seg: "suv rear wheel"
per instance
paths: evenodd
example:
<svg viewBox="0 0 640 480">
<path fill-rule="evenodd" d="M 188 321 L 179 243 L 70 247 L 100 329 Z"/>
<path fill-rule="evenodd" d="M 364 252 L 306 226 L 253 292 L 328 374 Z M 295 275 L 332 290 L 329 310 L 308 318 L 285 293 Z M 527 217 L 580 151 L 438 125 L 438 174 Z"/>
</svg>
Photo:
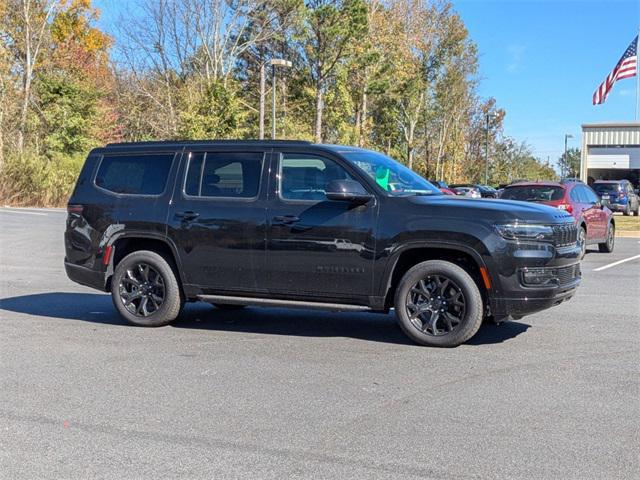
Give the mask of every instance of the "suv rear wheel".
<svg viewBox="0 0 640 480">
<path fill-rule="evenodd" d="M 140 250 L 132 253 L 123 258 L 116 267 L 112 281 L 111 293 L 113 302 L 120 315 L 131 323 L 140 326 L 156 327 L 165 325 L 176 319 L 180 311 L 182 304 L 179 286 L 173 270 L 166 260 L 160 255 L 152 251 Z"/>
<path fill-rule="evenodd" d="M 450 262 L 438 260 L 431 260 L 415 265 L 402 277 L 395 294 L 395 309 L 397 318 L 401 328 L 414 342 L 427 346 L 452 347 L 460 345 L 475 335 L 480 327 L 483 315 L 483 301 L 478 287 L 474 280 L 464 269 Z"/>
</svg>

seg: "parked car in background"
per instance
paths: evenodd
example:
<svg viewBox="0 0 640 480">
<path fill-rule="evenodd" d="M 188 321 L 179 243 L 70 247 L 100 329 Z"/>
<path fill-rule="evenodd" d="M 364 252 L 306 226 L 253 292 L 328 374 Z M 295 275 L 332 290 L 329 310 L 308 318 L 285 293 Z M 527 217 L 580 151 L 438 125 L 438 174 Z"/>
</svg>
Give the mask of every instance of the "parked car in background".
<svg viewBox="0 0 640 480">
<path fill-rule="evenodd" d="M 462 186 L 452 187 L 452 189 L 456 195 L 463 196 L 471 198 L 482 198 L 481 194 L 476 188 L 472 187 Z"/>
<path fill-rule="evenodd" d="M 539 182 L 519 183 L 505 187 L 501 198 L 507 200 L 516 200 L 546 204 L 568 212 L 573 216 L 579 229 L 578 234 L 578 240 L 582 249 L 582 257 L 586 251 L 587 245 L 598 244 L 600 252 L 613 252 L 615 237 L 615 222 L 611 212 L 592 189 L 582 182 L 565 182 L 561 183 L 555 182 Z"/>
<path fill-rule="evenodd" d="M 637 193 L 634 191 L 633 186 L 628 180 L 611 181 L 597 180 L 592 185 L 593 190 L 600 195 L 604 203 L 613 211 L 618 211 L 627 216 L 633 214 L 638 216 L 640 212 L 640 200 Z"/>
<path fill-rule="evenodd" d="M 456 195 L 456 192 L 449 187 L 446 182 L 445 182 L 441 180 L 429 180 L 432 184 L 438 188 L 442 193 L 450 195 Z"/>
<path fill-rule="evenodd" d="M 479 192 L 482 198 L 498 198 L 497 190 L 490 186 L 481 184 L 456 184 L 451 186 L 451 188 L 466 187 L 473 188 Z"/>
</svg>

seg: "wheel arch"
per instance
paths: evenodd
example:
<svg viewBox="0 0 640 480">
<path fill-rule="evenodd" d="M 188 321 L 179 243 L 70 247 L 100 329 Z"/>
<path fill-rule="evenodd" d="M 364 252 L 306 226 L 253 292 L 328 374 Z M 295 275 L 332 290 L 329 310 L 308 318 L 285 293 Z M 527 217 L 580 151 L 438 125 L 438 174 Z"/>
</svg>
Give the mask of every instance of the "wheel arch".
<svg viewBox="0 0 640 480">
<path fill-rule="evenodd" d="M 399 250 L 390 262 L 391 266 L 386 274 L 383 291 L 385 308 L 390 308 L 393 304 L 394 295 L 398 284 L 403 275 L 413 266 L 426 260 L 442 260 L 449 261 L 461 267 L 470 274 L 476 283 L 486 304 L 488 300 L 495 282 L 481 254 L 467 245 L 448 243 L 422 243 L 407 246 Z"/>
<path fill-rule="evenodd" d="M 129 254 L 135 251 L 144 250 L 152 251 L 164 257 L 168 262 L 175 274 L 182 295 L 184 296 L 184 281 L 181 270 L 176 248 L 172 241 L 163 235 L 146 232 L 127 232 L 116 235 L 107 244 L 113 248 L 107 269 L 106 291 L 111 291 L 111 280 L 117 264 L 125 257 Z"/>
</svg>

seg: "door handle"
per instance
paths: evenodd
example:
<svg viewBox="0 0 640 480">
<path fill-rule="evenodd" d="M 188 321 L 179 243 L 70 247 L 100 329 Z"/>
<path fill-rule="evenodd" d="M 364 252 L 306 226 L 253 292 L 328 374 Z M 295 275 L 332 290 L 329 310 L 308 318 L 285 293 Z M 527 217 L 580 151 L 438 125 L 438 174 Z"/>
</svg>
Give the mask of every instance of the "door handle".
<svg viewBox="0 0 640 480">
<path fill-rule="evenodd" d="M 175 217 L 178 218 L 182 219 L 186 221 L 194 220 L 199 217 L 200 214 L 196 212 L 192 211 L 187 211 L 183 212 L 179 212 L 175 213 Z"/>
<path fill-rule="evenodd" d="M 288 224 L 292 224 L 300 221 L 300 218 L 294 215 L 285 215 L 281 216 L 276 216 L 272 218 L 274 222 L 286 225 Z"/>
</svg>

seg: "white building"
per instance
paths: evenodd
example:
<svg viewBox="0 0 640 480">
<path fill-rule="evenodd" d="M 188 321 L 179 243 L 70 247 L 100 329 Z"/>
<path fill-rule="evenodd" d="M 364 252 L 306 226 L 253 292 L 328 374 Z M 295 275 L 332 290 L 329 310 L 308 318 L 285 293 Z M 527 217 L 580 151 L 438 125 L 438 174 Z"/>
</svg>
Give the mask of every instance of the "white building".
<svg viewBox="0 0 640 480">
<path fill-rule="evenodd" d="M 640 181 L 640 122 L 611 122 L 613 123 L 582 124 L 582 146 L 580 178 L 591 183 L 595 180 L 615 180 L 628 179 L 638 188 Z"/>
</svg>

